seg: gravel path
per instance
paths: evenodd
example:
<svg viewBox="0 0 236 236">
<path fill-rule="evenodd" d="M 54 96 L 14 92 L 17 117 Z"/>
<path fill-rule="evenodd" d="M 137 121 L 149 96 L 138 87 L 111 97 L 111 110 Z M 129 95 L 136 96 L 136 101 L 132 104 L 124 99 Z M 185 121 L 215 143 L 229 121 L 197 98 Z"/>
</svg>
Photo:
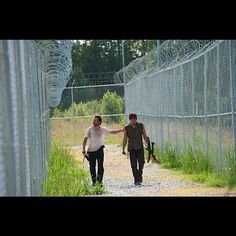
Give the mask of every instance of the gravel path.
<svg viewBox="0 0 236 236">
<path fill-rule="evenodd" d="M 106 145 L 105 151 L 104 172 L 104 178 L 103 182 L 106 189 L 107 189 L 108 193 L 101 196 L 236 196 L 236 190 L 231 190 L 223 188 L 208 187 L 202 184 L 192 182 L 183 180 L 183 175 L 178 174 L 174 171 L 167 169 L 162 169 L 158 164 L 154 163 L 145 163 L 143 174 L 143 184 L 140 186 L 135 186 L 133 182 L 133 178 L 129 160 L 126 155 L 121 155 L 121 147 L 118 145 Z M 81 153 L 82 148 L 79 146 L 72 147 L 72 151 L 77 159 L 83 160 Z M 87 161 L 85 160 L 83 164 L 85 169 L 89 170 L 89 166 Z"/>
</svg>

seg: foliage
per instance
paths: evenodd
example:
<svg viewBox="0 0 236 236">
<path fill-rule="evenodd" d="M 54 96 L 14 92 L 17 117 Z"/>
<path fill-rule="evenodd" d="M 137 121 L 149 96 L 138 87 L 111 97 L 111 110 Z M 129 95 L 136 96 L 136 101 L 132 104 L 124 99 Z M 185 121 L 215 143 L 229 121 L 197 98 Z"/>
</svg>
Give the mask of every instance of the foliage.
<svg viewBox="0 0 236 236">
<path fill-rule="evenodd" d="M 48 174 L 46 183 L 43 187 L 43 191 L 42 196 L 74 196 L 89 195 L 93 195 L 102 194 L 106 192 L 105 188 L 98 184 L 94 187 L 91 186 L 90 182 L 90 176 L 89 172 L 83 169 L 80 162 L 72 158 L 70 154 L 70 150 L 65 148 L 62 144 L 56 142 L 51 144 L 50 152 L 49 156 L 48 165 Z"/>
<path fill-rule="evenodd" d="M 169 168 L 177 170 L 181 170 L 183 173 L 188 174 L 190 179 L 195 180 L 193 181 L 204 183 L 209 186 L 224 187 L 236 187 L 236 173 L 234 165 L 234 156 L 232 152 L 228 154 L 228 160 L 229 166 L 221 171 L 218 171 L 216 167 L 212 161 L 206 158 L 204 154 L 204 151 L 199 148 L 193 149 L 189 144 L 187 147 L 185 152 L 177 151 L 176 147 L 170 144 L 166 143 L 162 152 L 161 149 L 154 150 L 161 161 L 161 166 L 165 168 Z"/>
</svg>

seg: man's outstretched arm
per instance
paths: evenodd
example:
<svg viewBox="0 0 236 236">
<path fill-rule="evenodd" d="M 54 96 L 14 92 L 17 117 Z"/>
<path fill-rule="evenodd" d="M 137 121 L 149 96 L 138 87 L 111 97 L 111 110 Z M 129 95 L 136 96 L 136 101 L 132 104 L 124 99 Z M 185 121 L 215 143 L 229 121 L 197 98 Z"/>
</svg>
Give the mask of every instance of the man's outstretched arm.
<svg viewBox="0 0 236 236">
<path fill-rule="evenodd" d="M 114 134 L 118 133 L 123 132 L 124 129 L 119 129 L 115 130 L 111 130 L 110 133 L 110 134 Z"/>
</svg>

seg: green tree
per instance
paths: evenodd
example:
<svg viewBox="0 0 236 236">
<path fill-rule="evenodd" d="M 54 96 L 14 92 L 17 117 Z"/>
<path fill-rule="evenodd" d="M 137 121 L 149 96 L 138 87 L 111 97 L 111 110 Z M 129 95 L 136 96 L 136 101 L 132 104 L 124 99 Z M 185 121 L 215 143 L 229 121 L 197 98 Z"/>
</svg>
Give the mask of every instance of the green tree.
<svg viewBox="0 0 236 236">
<path fill-rule="evenodd" d="M 72 51 L 72 69 L 71 78 L 68 83 L 67 87 L 73 86 L 77 86 L 91 84 L 92 80 L 91 82 L 85 75 L 86 73 L 109 72 L 115 72 L 119 71 L 122 67 L 122 53 L 121 40 L 83 40 L 85 41 L 78 40 L 73 44 Z M 124 45 L 125 53 L 125 64 L 126 66 L 135 59 L 144 55 L 151 50 L 156 47 L 156 40 L 126 40 Z M 73 89 L 74 99 L 75 103 L 85 102 L 96 99 L 100 99 L 103 95 L 107 88 L 90 88 L 88 89 Z M 64 90 L 62 96 L 61 102 L 58 108 L 63 111 L 67 109 L 71 106 L 71 90 Z M 114 87 L 109 91 L 113 91 L 122 96 L 124 92 L 122 87 Z M 102 79 L 98 77 L 94 79 L 98 81 Z"/>
<path fill-rule="evenodd" d="M 102 114 L 117 114 L 124 113 L 124 99 L 123 99 L 118 95 L 115 92 L 113 93 L 109 91 L 105 93 L 101 101 L 101 110 Z M 112 117 L 108 117 L 106 118 L 106 122 L 120 122 L 120 116 L 116 116 Z"/>
</svg>

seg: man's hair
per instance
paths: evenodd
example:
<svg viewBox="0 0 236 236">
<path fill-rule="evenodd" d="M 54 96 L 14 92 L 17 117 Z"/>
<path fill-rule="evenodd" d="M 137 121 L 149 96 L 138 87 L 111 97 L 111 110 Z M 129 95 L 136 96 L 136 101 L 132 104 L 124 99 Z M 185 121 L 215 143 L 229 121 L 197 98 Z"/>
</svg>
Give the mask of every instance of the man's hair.
<svg viewBox="0 0 236 236">
<path fill-rule="evenodd" d="M 137 115 L 134 113 L 130 113 L 129 116 L 129 120 L 133 119 L 137 119 Z"/>
<path fill-rule="evenodd" d="M 101 125 L 102 121 L 102 117 L 98 115 L 96 115 L 95 118 L 97 118 Z"/>
</svg>

